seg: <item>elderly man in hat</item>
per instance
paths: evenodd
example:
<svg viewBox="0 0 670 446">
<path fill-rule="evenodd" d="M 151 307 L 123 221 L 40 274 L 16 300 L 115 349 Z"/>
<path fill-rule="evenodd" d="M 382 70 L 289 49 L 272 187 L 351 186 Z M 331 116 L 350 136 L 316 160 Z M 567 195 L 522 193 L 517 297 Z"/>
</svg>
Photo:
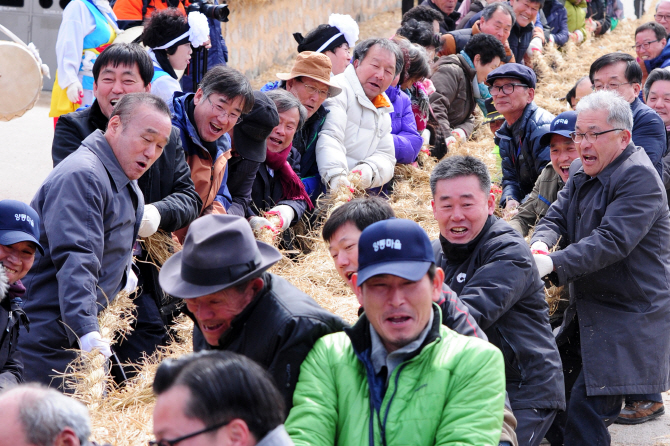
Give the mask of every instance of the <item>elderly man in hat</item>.
<svg viewBox="0 0 670 446">
<path fill-rule="evenodd" d="M 330 80 L 331 64 L 331 59 L 324 54 L 310 51 L 302 51 L 296 58 L 290 73 L 277 73 L 277 77 L 282 80 L 268 83 L 260 90 L 265 92 L 279 88 L 284 88 L 296 97 L 305 108 L 307 112 L 307 119 L 302 127 L 297 130 L 293 138 L 293 148 L 289 159 L 293 168 L 300 177 L 313 203 L 324 189 L 320 178 L 316 160 L 316 147 L 319 136 L 329 111 L 323 104 L 326 99 L 340 94 L 342 89 Z"/>
<path fill-rule="evenodd" d="M 38 214 L 28 205 L 19 201 L 9 199 L 0 201 L 0 337 L 0 390 L 23 381 L 23 363 L 20 355 L 17 350 L 20 324 L 28 329 L 28 320 L 22 308 L 25 287 L 20 280 L 28 273 L 34 261 L 36 249 L 43 255 L 44 250 L 38 241 L 40 237 L 40 220 Z"/>
<path fill-rule="evenodd" d="M 341 75 L 335 76 L 334 81 L 344 90 L 341 94 L 326 101 L 325 106 L 330 110 L 318 139 L 316 149 L 316 159 L 319 172 L 324 185 L 336 190 L 342 186 L 350 186 L 349 173 L 358 173 L 358 185 L 364 189 L 379 188 L 391 180 L 396 162 L 395 149 L 391 132 L 391 119 L 389 115 L 393 108 L 385 92 L 393 80 L 403 69 L 403 55 L 398 45 L 388 38 L 372 38 L 359 43 L 354 52 L 354 60 Z"/>
<path fill-rule="evenodd" d="M 353 276 L 352 285 L 364 312 L 353 328 L 321 338 L 302 365 L 293 405 L 285 426 L 295 444 L 320 446 L 397 445 L 431 446 L 439 444 L 492 445 L 500 441 L 505 395 L 503 355 L 493 346 L 478 338 L 460 335 L 443 325 L 440 309 L 434 301 L 442 295 L 444 272 L 436 266 L 429 237 L 417 223 L 402 218 L 378 221 L 364 229 L 358 243 L 358 270 Z"/>
<path fill-rule="evenodd" d="M 554 116 L 533 102 L 536 83 L 536 76 L 532 69 L 516 63 L 502 65 L 488 74 L 487 81 L 497 111 L 504 116 L 505 122 L 496 134 L 499 141 L 499 149 L 502 162 L 502 194 L 499 205 L 505 210 L 506 216 L 510 217 L 515 214 L 519 205 L 531 191 L 541 171 L 550 161 L 548 146 L 540 144 L 541 137 L 548 131 Z"/>
<path fill-rule="evenodd" d="M 346 325 L 340 318 L 322 308 L 310 297 L 279 276 L 266 271 L 283 257 L 274 247 L 256 240 L 248 223 L 242 218 L 229 215 L 209 215 L 195 221 L 190 227 L 182 250 L 170 258 L 161 270 L 158 280 L 166 292 L 175 297 L 184 299 L 187 313 L 194 321 L 194 350 L 216 349 L 227 350 L 242 354 L 254 360 L 269 371 L 285 400 L 287 409 L 291 407 L 293 394 L 302 362 L 318 337 L 341 330 Z"/>
<path fill-rule="evenodd" d="M 570 302 L 556 340 L 561 354 L 568 400 L 565 416 L 558 425 L 563 428 L 561 438 L 552 439 L 552 444 L 579 445 L 610 444 L 609 426 L 619 415 L 625 394 L 662 392 L 670 388 L 670 338 L 665 335 L 670 329 L 670 220 L 664 186 L 647 154 L 631 140 L 633 114 L 627 101 L 618 94 L 604 91 L 585 96 L 577 106 L 578 117 L 573 137 L 581 157 L 571 165 L 569 180 L 545 216 L 535 228 L 531 246 L 539 274 L 557 285 L 570 284 Z M 548 247 L 558 245 L 560 249 L 548 254 Z M 645 416 L 658 415 L 649 410 Z"/>
</svg>

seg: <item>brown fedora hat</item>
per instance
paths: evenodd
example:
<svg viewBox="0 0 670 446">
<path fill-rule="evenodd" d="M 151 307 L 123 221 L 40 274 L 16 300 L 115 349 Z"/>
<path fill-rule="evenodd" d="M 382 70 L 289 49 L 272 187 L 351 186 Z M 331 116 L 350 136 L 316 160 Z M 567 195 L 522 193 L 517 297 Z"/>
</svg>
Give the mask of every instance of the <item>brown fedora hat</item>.
<svg viewBox="0 0 670 446">
<path fill-rule="evenodd" d="M 331 81 L 330 76 L 331 76 L 332 64 L 329 57 L 321 53 L 317 53 L 310 51 L 305 51 L 298 54 L 296 58 L 290 73 L 277 73 L 278 78 L 285 81 L 299 77 L 306 77 L 325 84 L 329 86 L 329 97 L 335 96 L 341 93 L 342 89 Z"/>
<path fill-rule="evenodd" d="M 270 245 L 256 240 L 249 224 L 244 218 L 231 215 L 208 215 L 197 219 L 190 225 L 182 250 L 171 257 L 165 262 L 159 273 L 159 283 L 166 293 L 172 296 L 185 299 L 201 297 L 234 286 L 259 275 L 268 269 L 282 258 L 281 253 Z"/>
</svg>

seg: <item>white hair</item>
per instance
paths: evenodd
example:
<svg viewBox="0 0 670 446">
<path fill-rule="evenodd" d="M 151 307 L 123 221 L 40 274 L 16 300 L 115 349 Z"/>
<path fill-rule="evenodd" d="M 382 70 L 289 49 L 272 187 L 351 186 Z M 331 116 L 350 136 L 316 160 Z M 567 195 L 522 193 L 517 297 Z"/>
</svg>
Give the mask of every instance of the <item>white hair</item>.
<svg viewBox="0 0 670 446">
<path fill-rule="evenodd" d="M 633 118 L 629 103 L 618 94 L 610 91 L 597 91 L 582 98 L 578 104 L 575 110 L 578 114 L 585 111 L 594 111 L 605 110 L 608 112 L 607 123 L 616 128 L 620 128 L 632 131 L 633 125 Z"/>
<path fill-rule="evenodd" d="M 89 445 L 88 439 L 91 433 L 89 412 L 84 404 L 53 389 L 46 388 L 39 386 L 27 385 L 13 388 L 13 391 L 25 391 L 19 406 L 19 418 L 23 426 L 27 441 L 37 446 L 52 446 L 60 433 L 66 428 L 72 429 L 79 440 L 82 446 Z"/>
</svg>

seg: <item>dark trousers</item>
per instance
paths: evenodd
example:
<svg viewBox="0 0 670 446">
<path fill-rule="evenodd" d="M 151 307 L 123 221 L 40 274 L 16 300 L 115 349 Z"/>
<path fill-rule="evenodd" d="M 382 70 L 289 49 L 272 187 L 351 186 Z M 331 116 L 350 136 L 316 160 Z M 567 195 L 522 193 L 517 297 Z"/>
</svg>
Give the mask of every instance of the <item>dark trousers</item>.
<svg viewBox="0 0 670 446">
<path fill-rule="evenodd" d="M 137 307 L 137 319 L 133 325 L 133 331 L 124 339 L 120 339 L 118 343 L 112 347 L 120 362 L 127 365 L 123 367 L 126 378 L 130 379 L 137 374 L 137 369 L 133 366 L 140 364 L 144 355 L 149 356 L 155 352 L 159 346 L 167 345 L 168 335 L 155 298 L 149 290 L 145 290 L 133 300 Z M 120 384 L 125 380 L 120 371 L 118 364 L 114 364 L 111 370 L 116 383 Z"/>
<path fill-rule="evenodd" d="M 631 404 L 638 401 L 644 401 L 663 402 L 662 395 L 660 394 L 638 394 L 634 395 L 627 395 L 625 399 L 625 404 Z"/>
<path fill-rule="evenodd" d="M 514 410 L 514 415 L 517 420 L 517 428 L 515 430 L 519 445 L 535 446 L 539 446 L 555 418 L 557 413 L 557 409 L 524 409 L 520 410 Z"/>
<path fill-rule="evenodd" d="M 567 404 L 566 412 L 559 412 L 546 435 L 552 446 L 578 446 L 582 445 L 597 446 L 603 446 L 610 445 L 611 439 L 608 428 L 616 419 L 620 413 L 624 395 L 587 396 L 587 394 L 582 363 L 578 329 L 576 329 L 569 341 L 559 347 L 563 367 Z M 573 325 L 577 324 L 576 320 Z"/>
</svg>

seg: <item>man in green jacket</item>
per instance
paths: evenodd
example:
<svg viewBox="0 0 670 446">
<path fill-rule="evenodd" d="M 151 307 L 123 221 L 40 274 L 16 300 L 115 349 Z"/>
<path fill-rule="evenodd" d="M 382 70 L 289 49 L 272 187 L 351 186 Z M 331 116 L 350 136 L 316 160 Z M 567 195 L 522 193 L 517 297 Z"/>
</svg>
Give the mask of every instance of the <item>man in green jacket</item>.
<svg viewBox="0 0 670 446">
<path fill-rule="evenodd" d="M 556 199 L 558 194 L 568 180 L 570 163 L 579 157 L 575 144 L 570 135 L 574 130 L 577 117 L 577 112 L 569 111 L 560 114 L 551 123 L 550 131 L 542 137 L 541 144 L 549 145 L 551 162 L 547 165 L 538 178 L 528 199 L 519 207 L 519 211 L 509 222 L 511 226 L 525 237 L 540 219 L 544 216 L 551 205 Z"/>
<path fill-rule="evenodd" d="M 462 336 L 441 325 L 440 309 L 432 302 L 442 291 L 443 271 L 435 266 L 433 251 L 427 234 L 414 222 L 401 219 L 379 221 L 365 228 L 359 239 L 358 271 L 352 278 L 353 288 L 365 312 L 352 328 L 320 339 L 302 364 L 290 414 L 286 422 L 287 431 L 296 445 L 350 446 L 407 445 L 423 446 L 448 444 L 471 445 L 495 445 L 500 440 L 505 392 L 504 364 L 500 351 L 480 339 Z"/>
</svg>

